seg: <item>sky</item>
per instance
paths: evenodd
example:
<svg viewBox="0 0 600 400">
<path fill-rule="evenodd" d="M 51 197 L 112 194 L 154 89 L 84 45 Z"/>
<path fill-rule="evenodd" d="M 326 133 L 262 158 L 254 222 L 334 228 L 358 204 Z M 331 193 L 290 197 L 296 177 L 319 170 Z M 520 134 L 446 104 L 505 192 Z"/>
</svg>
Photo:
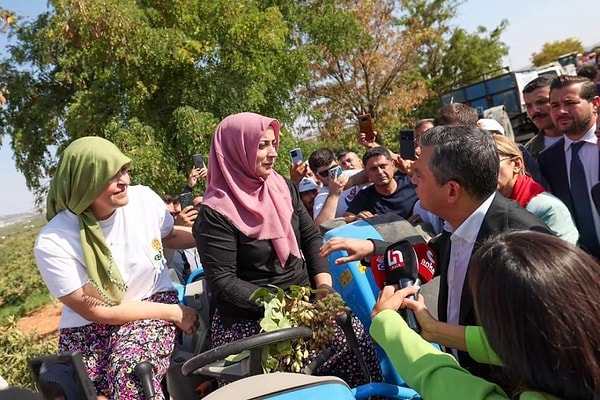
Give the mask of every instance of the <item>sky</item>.
<svg viewBox="0 0 600 400">
<path fill-rule="evenodd" d="M 481 25 L 491 30 L 498 26 L 503 19 L 507 19 L 509 24 L 501 38 L 509 47 L 509 54 L 504 60 L 504 64 L 514 70 L 529 67 L 532 53 L 539 52 L 544 43 L 571 38 L 578 38 L 586 48 L 600 43 L 600 27 L 597 20 L 597 0 L 571 0 L 567 2 L 556 0 L 466 0 L 459 7 L 455 25 L 465 28 L 469 32 L 475 31 L 476 27 Z M 0 149 L 0 180 L 4 190 L 10 192 L 0 198 L 0 216 L 30 211 L 34 209 L 33 194 L 26 188 L 24 176 L 16 169 L 9 143 L 10 138 L 6 137 Z M 0 0 L 0 7 L 15 11 L 20 17 L 33 18 L 47 9 L 47 0 Z M 6 35 L 0 35 L 0 57 L 5 57 Z"/>
</svg>

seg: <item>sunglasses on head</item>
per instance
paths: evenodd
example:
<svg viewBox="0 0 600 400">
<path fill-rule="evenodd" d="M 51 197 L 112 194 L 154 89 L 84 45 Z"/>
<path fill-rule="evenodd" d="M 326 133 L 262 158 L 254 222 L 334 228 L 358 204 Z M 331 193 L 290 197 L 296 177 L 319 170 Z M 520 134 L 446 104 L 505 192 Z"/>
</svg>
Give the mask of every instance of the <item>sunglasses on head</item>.
<svg viewBox="0 0 600 400">
<path fill-rule="evenodd" d="M 323 171 L 318 172 L 318 175 L 322 177 L 328 177 L 329 171 L 330 170 L 337 167 L 337 165 L 335 165 L 326 170 L 321 170 Z"/>
</svg>

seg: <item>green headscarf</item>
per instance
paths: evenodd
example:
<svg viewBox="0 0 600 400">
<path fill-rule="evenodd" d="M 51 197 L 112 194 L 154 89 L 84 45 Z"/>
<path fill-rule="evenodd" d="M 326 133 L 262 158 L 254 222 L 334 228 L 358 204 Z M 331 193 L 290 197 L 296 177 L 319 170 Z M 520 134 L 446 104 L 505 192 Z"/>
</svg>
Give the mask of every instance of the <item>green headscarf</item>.
<svg viewBox="0 0 600 400">
<path fill-rule="evenodd" d="M 69 210 L 78 216 L 83 253 L 88 277 L 105 301 L 112 305 L 119 304 L 123 297 L 126 290 L 126 285 L 113 259 L 110 249 L 106 243 L 101 227 L 90 207 L 93 202 L 101 193 L 108 182 L 112 178 L 125 166 L 131 164 L 131 159 L 127 157 L 111 142 L 103 138 L 90 136 L 81 138 L 74 141 L 65 149 L 58 164 L 56 172 L 51 182 L 47 202 L 47 210 L 46 217 L 48 221 L 61 211 Z"/>
</svg>

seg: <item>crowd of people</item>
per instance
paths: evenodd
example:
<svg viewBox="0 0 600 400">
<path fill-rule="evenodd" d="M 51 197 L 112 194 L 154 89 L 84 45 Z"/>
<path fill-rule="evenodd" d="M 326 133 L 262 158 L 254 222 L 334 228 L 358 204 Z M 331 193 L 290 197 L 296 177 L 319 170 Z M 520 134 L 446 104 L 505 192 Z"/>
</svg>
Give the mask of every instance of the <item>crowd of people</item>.
<svg viewBox="0 0 600 400">
<path fill-rule="evenodd" d="M 441 107 L 434 117 L 418 121 L 414 127 L 414 157 L 407 159 L 358 131 L 357 142 L 365 153 L 320 148 L 290 166 L 290 179 L 275 172 L 280 140 L 279 120 L 252 113 L 231 114 L 216 127 L 208 157 L 208 167 L 192 167 L 184 192 L 192 192 L 199 179 L 206 179 L 206 191 L 182 210 L 178 195 L 157 194 L 148 187 L 130 184 L 129 169 L 133 161 L 105 139 L 90 136 L 73 141 L 62 154 L 47 197 L 47 225 L 39 232 L 34 251 L 40 272 L 52 295 L 64 304 L 60 325 L 59 350 L 80 351 L 98 394 L 111 398 L 139 398 L 142 388 L 132 371 L 137 362 L 151 360 L 156 398 L 162 398 L 161 382 L 167 371 L 177 331 L 193 335 L 199 324 L 197 311 L 178 303 L 172 281 L 185 283 L 192 270 L 203 267 L 212 299 L 211 339 L 214 346 L 259 333 L 263 312 L 249 296 L 258 288 L 273 285 L 288 290 L 293 284 L 323 289 L 313 300 L 334 289 L 327 256 L 338 249 L 349 253 L 334 262 L 340 264 L 384 253 L 389 243 L 371 239 L 334 238 L 323 244 L 322 229 L 332 219 L 344 224 L 389 213 L 427 228 L 438 262 L 439 290 L 436 320 L 423 302 L 409 299 L 419 288 L 384 287 L 373 310 L 370 334 L 356 317 L 351 321 L 373 381 L 382 380 L 373 340 L 383 347 L 406 382 L 426 398 L 549 398 L 592 399 L 600 397 L 600 346 L 594 326 L 600 321 L 600 225 L 599 142 L 598 112 L 600 101 L 595 83 L 582 76 L 560 76 L 554 79 L 536 78 L 522 90 L 528 116 L 540 131 L 524 145 L 513 142 L 495 120 L 480 119 L 475 109 L 458 102 Z M 335 354 L 316 373 L 340 376 L 352 387 L 365 383 L 365 377 L 339 326 L 329 344 Z M 421 336 L 411 330 L 396 311 L 407 307 L 413 310 L 422 328 Z M 439 343 L 446 352 L 435 350 L 427 341 Z"/>
</svg>

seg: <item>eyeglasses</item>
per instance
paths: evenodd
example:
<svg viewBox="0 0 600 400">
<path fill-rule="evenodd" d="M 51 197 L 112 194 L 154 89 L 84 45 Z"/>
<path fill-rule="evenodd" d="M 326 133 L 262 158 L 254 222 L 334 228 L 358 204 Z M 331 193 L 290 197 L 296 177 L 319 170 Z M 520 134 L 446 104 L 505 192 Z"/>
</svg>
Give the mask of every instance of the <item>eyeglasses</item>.
<svg viewBox="0 0 600 400">
<path fill-rule="evenodd" d="M 324 178 L 329 176 L 329 170 L 333 168 L 337 167 L 337 165 L 335 165 L 326 170 L 323 170 L 317 173 L 320 176 Z"/>
</svg>

